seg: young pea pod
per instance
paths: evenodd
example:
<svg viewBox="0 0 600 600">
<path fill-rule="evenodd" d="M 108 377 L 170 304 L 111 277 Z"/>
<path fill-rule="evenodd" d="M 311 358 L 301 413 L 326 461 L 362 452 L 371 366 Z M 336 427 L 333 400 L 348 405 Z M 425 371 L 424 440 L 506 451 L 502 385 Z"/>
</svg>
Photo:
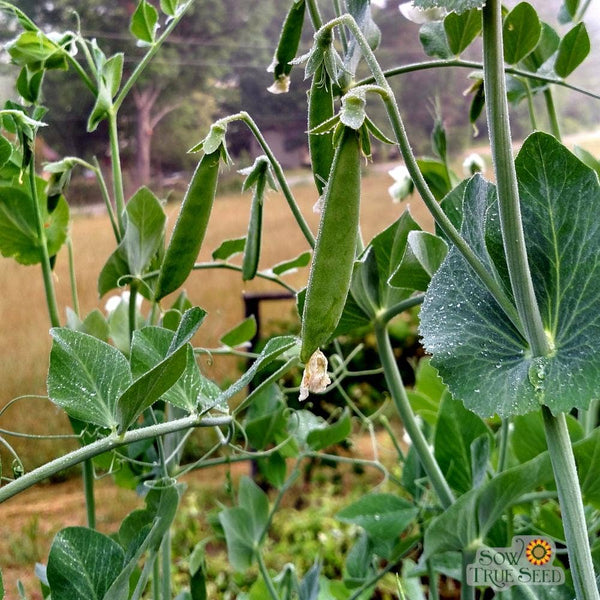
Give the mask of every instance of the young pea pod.
<svg viewBox="0 0 600 600">
<path fill-rule="evenodd" d="M 309 98 L 308 113 L 308 122 L 309 132 L 308 139 L 313 176 L 320 196 L 323 192 L 333 159 L 334 151 L 331 129 L 324 133 L 312 133 L 312 130 L 333 117 L 334 109 L 332 83 L 322 64 L 313 77 Z"/>
<path fill-rule="evenodd" d="M 302 345 L 300 359 L 306 363 L 317 348 L 327 342 L 336 328 L 342 313 L 350 285 L 357 244 L 360 196 L 360 165 L 361 157 L 358 131 L 342 125 L 343 129 L 339 138 L 323 199 L 323 205 L 318 235 L 306 293 L 302 321 Z"/>
<path fill-rule="evenodd" d="M 265 182 L 264 179 L 258 181 L 253 197 L 249 223 L 242 265 L 242 278 L 244 282 L 254 278 L 257 272 L 261 243 L 263 204 L 263 199 Z"/>
<path fill-rule="evenodd" d="M 289 87 L 289 74 L 292 68 L 291 62 L 295 57 L 300 42 L 304 20 L 305 8 L 305 0 L 295 0 L 288 13 L 282 28 L 278 45 L 272 62 L 267 70 L 274 73 L 274 84 L 268 89 L 273 93 L 284 93 L 288 91 Z"/>
<path fill-rule="evenodd" d="M 204 155 L 198 165 L 187 190 L 168 246 L 161 266 L 156 288 L 155 297 L 157 301 L 175 290 L 183 284 L 192 270 L 205 235 L 216 192 L 221 151 L 219 146 L 215 151 Z"/>
</svg>

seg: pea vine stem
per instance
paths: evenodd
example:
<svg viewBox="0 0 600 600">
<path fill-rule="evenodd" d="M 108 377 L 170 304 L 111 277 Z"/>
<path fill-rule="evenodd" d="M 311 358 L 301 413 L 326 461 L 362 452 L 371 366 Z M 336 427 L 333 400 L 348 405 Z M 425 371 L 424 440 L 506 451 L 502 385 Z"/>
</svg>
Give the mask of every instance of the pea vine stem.
<svg viewBox="0 0 600 600">
<path fill-rule="evenodd" d="M 550 344 L 545 333 L 528 265 L 525 240 L 520 211 L 518 188 L 513 158 L 505 83 L 503 75 L 503 57 L 501 4 L 499 0 L 488 0 L 483 10 L 484 85 L 493 160 L 496 176 L 501 227 L 504 247 L 512 288 L 520 318 L 523 323 L 533 356 L 542 357 L 551 354 Z M 564 414 L 555 415 L 544 405 L 542 409 L 546 437 L 558 491 L 573 580 L 578 600 L 596 600 L 600 598 L 596 584 L 580 488 L 575 461 Z"/>
<path fill-rule="evenodd" d="M 161 436 L 194 427 L 217 427 L 229 425 L 232 418 L 228 416 L 216 417 L 204 417 L 197 415 L 191 415 L 179 419 L 128 431 L 121 435 L 115 433 L 84 446 L 49 462 L 29 472 L 0 488 L 0 504 L 19 493 L 55 474 L 101 454 L 132 443 Z"/>
<path fill-rule="evenodd" d="M 447 510 L 454 502 L 455 498 L 418 424 L 410 403 L 399 372 L 385 323 L 376 322 L 375 327 L 375 332 L 379 354 L 384 371 L 386 382 L 394 403 L 401 418 L 405 429 L 410 438 L 422 465 L 443 507 Z"/>
</svg>

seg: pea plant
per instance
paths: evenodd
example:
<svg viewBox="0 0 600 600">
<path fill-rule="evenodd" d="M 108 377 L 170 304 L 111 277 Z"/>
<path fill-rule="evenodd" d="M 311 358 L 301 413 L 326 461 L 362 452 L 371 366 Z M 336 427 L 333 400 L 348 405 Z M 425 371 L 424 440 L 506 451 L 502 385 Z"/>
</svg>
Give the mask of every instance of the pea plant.
<svg viewBox="0 0 600 600">
<path fill-rule="evenodd" d="M 321 219 L 316 239 L 307 224 L 280 165 L 250 114 L 242 112 L 219 119 L 193 151 L 200 155 L 170 236 L 163 204 L 147 186 L 125 198 L 119 140 L 119 109 L 146 67 L 195 0 L 138 1 L 129 29 L 147 53 L 126 77 L 122 52 L 107 57 L 97 43 L 74 31 L 48 35 L 15 5 L 2 1 L 0 7 L 18 23 L 18 36 L 5 47 L 19 73 L 15 83 L 21 102 L 8 102 L 0 112 L 4 136 L 0 137 L 0 252 L 24 265 L 41 265 L 52 337 L 47 384 L 47 398 L 67 413 L 80 448 L 27 472 L 2 429 L 0 442 L 14 457 L 11 476 L 1 472 L 0 503 L 68 467 L 82 464 L 88 526 L 64 528 L 56 535 L 45 564 L 36 569 L 45 599 L 202 598 L 215 593 L 207 574 L 206 540 L 199 540 L 189 559 L 188 586 L 176 590 L 171 577 L 171 528 L 186 486 L 179 479 L 194 469 L 253 459 L 272 488 L 267 492 L 244 476 L 230 506 L 220 506 L 215 532 L 225 541 L 232 570 L 258 569 L 256 580 L 236 597 L 293 600 L 442 597 L 448 577 L 460 584 L 461 597 L 598 599 L 600 509 L 598 412 L 600 271 L 598 226 L 600 161 L 579 147 L 572 153 L 563 144 L 553 94 L 557 85 L 598 97 L 565 81 L 589 54 L 590 42 L 583 19 L 590 1 L 565 0 L 558 19 L 568 31 L 562 36 L 525 1 L 508 10 L 497 0 L 419 0 L 400 6 L 402 14 L 419 22 L 425 61 L 383 71 L 375 54 L 381 37 L 368 0 L 333 1 L 291 0 L 271 66 L 273 93 L 288 92 L 291 70 L 302 64 L 311 83 L 308 98 L 308 142 Z M 296 293 L 301 333 L 270 338 L 241 377 L 223 389 L 201 373 L 193 340 L 207 313 L 190 302 L 181 286 L 207 268 L 235 269 L 245 281 L 260 277 Z M 299 477 L 304 461 L 319 458 L 378 469 L 385 482 L 336 514 L 358 531 L 337 579 L 325 575 L 320 557 L 303 574 L 292 562 L 274 574 L 266 549 L 277 510 Z M 495 182 L 476 173 L 462 182 L 452 169 L 442 121 L 436 118 L 432 138 L 436 159 L 416 158 L 389 80 L 411 71 L 436 68 L 472 70 L 470 118 L 475 123 L 485 108 Z M 108 319 L 98 311 L 80 315 L 73 267 L 72 305 L 61 320 L 52 271 L 64 245 L 70 262 L 68 187 L 72 170 L 83 167 L 95 173 L 114 233 L 115 248 L 98 276 L 99 295 L 125 287 L 128 293 Z M 99 166 L 71 156 L 39 168 L 34 143 L 44 125 L 43 80 L 53 69 L 72 69 L 96 100 L 87 125 L 90 132 L 106 121 L 112 171 L 110 186 Z M 371 154 L 371 139 L 398 146 L 408 176 L 395 188 L 401 198 L 416 190 L 435 219 L 435 232 L 424 231 L 407 210 L 368 243 L 363 242 L 359 218 L 362 164 Z M 210 220 L 221 167 L 231 163 L 227 148 L 228 126 L 236 121 L 249 128 L 264 152 L 245 170 L 244 190 L 253 192 L 246 237 L 224 241 L 208 264 L 196 262 Z M 344 390 L 346 379 L 359 376 L 336 340 L 366 327 L 373 331 L 387 391 L 411 443 L 406 452 L 386 418 L 365 415 Z M 307 252 L 259 270 L 267 189 L 279 187 L 306 242 Z M 112 537 L 95 529 L 94 478 L 104 471 L 135 481 L 144 492 L 145 508 L 130 513 Z M 389 329 L 398 315 L 419 305 L 419 333 L 429 357 L 418 364 L 414 389 L 405 389 Z M 378 458 L 352 457 L 325 451 L 349 437 L 358 422 L 372 431 L 380 422 L 394 442 L 402 476 L 393 476 Z M 303 400 L 336 387 L 348 405 L 328 421 L 304 408 L 287 407 L 292 392 Z M 532 131 L 514 158 L 508 103 L 527 103 Z M 196 462 L 181 463 L 186 442 L 197 427 L 216 431 L 216 445 Z M 249 320 L 223 335 L 221 350 L 236 353 L 254 332 Z M 285 279 L 286 272 L 310 265 L 307 288 L 297 291 Z M 530 569 L 506 558 L 517 543 L 527 544 Z M 367 113 L 373 100 L 383 102 L 389 123 L 377 124 Z M 299 366 L 305 368 L 298 391 L 281 386 L 284 377 Z M 298 57 L 303 30 L 312 24 L 314 35 L 309 53 Z M 464 60 L 460 55 L 481 40 L 483 62 Z M 537 128 L 539 106 L 546 108 L 551 134 Z M 139 296 L 151 303 L 145 314 L 138 307 Z M 479 577 L 478 564 L 498 566 Z M 0 576 L 0 599 L 11 597 Z"/>
</svg>

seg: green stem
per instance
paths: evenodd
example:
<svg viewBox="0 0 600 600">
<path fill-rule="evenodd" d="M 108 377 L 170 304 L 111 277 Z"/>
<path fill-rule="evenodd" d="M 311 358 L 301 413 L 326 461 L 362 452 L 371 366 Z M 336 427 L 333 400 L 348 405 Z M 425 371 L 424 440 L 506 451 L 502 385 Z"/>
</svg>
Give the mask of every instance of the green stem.
<svg viewBox="0 0 600 600">
<path fill-rule="evenodd" d="M 316 0 L 307 0 L 307 6 L 310 18 L 312 22 L 314 29 L 317 30 L 322 27 L 322 20 Z"/>
<path fill-rule="evenodd" d="M 428 598 L 430 600 L 439 600 L 438 575 L 432 561 L 428 559 L 427 566 L 429 583 Z"/>
<path fill-rule="evenodd" d="M 122 237 L 119 231 L 119 228 L 115 216 L 107 186 L 100 166 L 96 157 L 94 157 L 94 166 L 92 170 L 94 172 L 99 185 L 102 197 L 108 213 L 111 224 L 117 243 L 120 243 Z"/>
<path fill-rule="evenodd" d="M 111 161 L 113 182 L 113 194 L 115 201 L 119 234 L 121 240 L 125 232 L 124 214 L 125 204 L 121 162 L 120 157 L 117 117 L 116 109 L 108 114 Z"/>
<path fill-rule="evenodd" d="M 136 303 L 138 291 L 138 287 L 136 282 L 132 282 L 130 286 L 130 291 L 128 309 L 129 337 L 131 343 L 133 336 L 135 330 L 137 325 L 137 308 Z"/>
<path fill-rule="evenodd" d="M 423 467 L 443 507 L 447 509 L 452 505 L 455 499 L 453 494 L 417 422 L 401 378 L 386 327 L 380 323 L 375 323 L 375 330 L 378 349 L 388 388 L 402 421 L 403 425 L 411 440 Z"/>
<path fill-rule="evenodd" d="M 160 579 L 161 581 L 160 566 L 160 561 L 155 558 L 153 564 L 152 590 L 152 596 L 153 600 L 162 600 L 160 592 L 161 592 Z"/>
<path fill-rule="evenodd" d="M 524 82 L 526 89 L 526 94 L 528 109 L 528 114 L 529 112 L 531 126 L 533 131 L 535 131 L 538 129 L 537 124 L 535 113 L 535 108 L 533 100 L 533 95 L 528 81 Z"/>
<path fill-rule="evenodd" d="M 31 195 L 33 204 L 35 224 L 40 246 L 41 263 L 46 299 L 50 322 L 52 327 L 60 327 L 60 321 L 54 285 L 52 269 L 48 252 L 46 232 L 43 221 L 39 198 L 37 193 L 35 167 L 35 154 L 32 146 L 31 154 L 31 162 L 29 166 L 29 179 Z"/>
<path fill-rule="evenodd" d="M 347 52 L 348 48 L 348 44 L 346 34 L 343 28 L 340 28 L 340 40 L 342 45 L 342 49 L 344 56 Z M 333 0 L 335 14 L 337 18 L 342 15 L 344 11 L 342 9 L 340 0 Z"/>
<path fill-rule="evenodd" d="M 93 463 L 91 459 L 83 461 L 83 478 L 84 490 L 88 528 L 95 529 L 96 525 L 95 505 L 94 488 L 94 472 Z"/>
<path fill-rule="evenodd" d="M 597 424 L 598 418 L 598 413 L 600 406 L 600 402 L 597 398 L 591 401 L 588 411 L 583 411 L 579 419 L 582 424 L 584 429 L 584 433 L 586 437 L 592 433 L 595 428 Z"/>
<path fill-rule="evenodd" d="M 483 63 L 475 61 L 468 61 L 460 59 L 451 59 L 449 60 L 441 59 L 439 60 L 426 61 L 404 65 L 383 71 L 384 76 L 388 78 L 416 71 L 432 69 L 453 67 L 471 69 L 483 69 Z M 591 91 L 574 85 L 562 80 L 527 71 L 513 67 L 505 66 L 504 69 L 505 73 L 533 80 L 542 81 L 546 83 L 564 87 L 595 99 L 600 99 L 600 94 Z M 374 83 L 376 77 L 370 76 L 355 83 L 356 86 Z"/>
<path fill-rule="evenodd" d="M 161 423 L 128 431 L 121 435 L 117 435 L 116 432 L 51 461 L 25 474 L 7 485 L 0 488 L 0 504 L 19 493 L 55 474 L 101 454 L 131 443 L 154 438 L 194 427 L 219 427 L 231 424 L 231 417 L 226 416 L 218 417 L 203 417 L 196 415 L 192 415 L 169 422 Z"/>
<path fill-rule="evenodd" d="M 424 298 L 424 294 L 420 294 L 407 299 L 382 311 L 378 316 L 378 319 L 383 323 L 387 323 L 396 316 L 401 313 L 415 306 L 422 304 Z"/>
<path fill-rule="evenodd" d="M 189 9 L 193 5 L 195 0 L 189 0 L 184 4 L 180 5 L 177 10 L 176 14 L 166 25 L 162 33 L 159 37 L 152 45 L 131 74 L 119 92 L 113 104 L 113 108 L 115 115 L 128 94 L 145 69 L 157 53 L 165 41 L 173 30 L 178 24 Z"/>
<path fill-rule="evenodd" d="M 550 89 L 544 89 L 544 97 L 552 134 L 557 140 L 561 141 L 561 132 L 556 109 L 552 92 Z"/>
<path fill-rule="evenodd" d="M 393 94 L 385 75 L 367 41 L 353 18 L 348 14 L 328 22 L 320 31 L 342 25 L 346 25 L 354 35 L 377 85 L 381 90 L 381 94 L 395 136 L 406 166 L 417 190 L 439 227 L 458 249 L 465 259 L 494 297 L 507 316 L 520 332 L 522 329 L 518 313 L 510 299 L 496 280 L 462 237 L 448 218 L 433 195 L 420 170 L 408 139 L 402 118 Z"/>
<path fill-rule="evenodd" d="M 505 81 L 503 74 L 502 16 L 500 0 L 489 0 L 483 10 L 484 87 L 486 100 L 487 116 L 496 180 L 501 230 L 511 285 L 520 321 L 523 325 L 526 339 L 534 356 L 548 356 L 551 350 L 543 325 L 528 264 L 525 240 L 521 217 L 518 188 L 513 156 Z"/>
<path fill-rule="evenodd" d="M 220 263 L 213 262 L 209 263 L 195 263 L 193 268 L 194 270 L 211 269 L 227 269 L 242 272 L 242 267 L 231 263 Z M 264 272 L 258 271 L 255 276 L 263 279 L 276 283 L 295 295 L 297 290 L 278 277 L 279 276 L 269 274 Z M 144 277 L 148 277 L 152 275 L 151 272 Z"/>
<path fill-rule="evenodd" d="M 508 447 L 510 424 L 510 418 L 504 418 L 501 423 L 500 436 L 499 450 L 498 465 L 497 472 L 500 473 L 505 470 L 506 466 L 507 459 L 508 453 Z"/>
<path fill-rule="evenodd" d="M 577 600 L 598 600 L 600 596 L 598 592 L 592 559 L 579 481 L 573 452 L 569 437 L 565 415 L 561 413 L 555 417 L 547 407 L 543 406 L 542 411 L 547 442 L 557 487 L 562 518 L 567 544 L 570 568 L 576 593 Z"/>
<path fill-rule="evenodd" d="M 461 572 L 461 594 L 460 596 L 461 600 L 475 600 L 475 588 L 467 584 L 467 574 L 468 566 L 473 563 L 476 555 L 476 551 L 471 549 L 465 549 L 462 551 Z"/>
<path fill-rule="evenodd" d="M 270 162 L 278 182 L 292 212 L 302 232 L 312 249 L 315 247 L 315 239 L 299 208 L 286 180 L 282 167 L 275 157 L 262 134 L 253 120 L 247 112 L 243 111 L 232 117 L 242 120 L 252 132 Z"/>
<path fill-rule="evenodd" d="M 163 536 L 160 551 L 162 568 L 161 569 L 161 578 L 162 600 L 172 600 L 171 591 L 171 575 L 170 571 L 171 567 L 171 537 L 170 532 L 168 529 Z"/>
<path fill-rule="evenodd" d="M 73 306 L 73 309 L 78 318 L 80 316 L 80 310 L 76 280 L 76 276 L 75 267 L 73 247 L 72 240 L 70 236 L 67 239 L 68 260 L 69 266 L 69 273 L 71 294 Z"/>
<path fill-rule="evenodd" d="M 403 462 L 406 460 L 404 453 L 398 442 L 397 438 L 391 427 L 389 420 L 386 415 L 380 415 L 379 421 L 382 426 L 386 431 L 392 443 L 400 461 Z"/>
<path fill-rule="evenodd" d="M 272 600 L 280 600 L 279 596 L 275 588 L 272 580 L 269 574 L 260 551 L 255 554 L 257 554 L 257 558 L 260 571 L 270 596 Z"/>
</svg>

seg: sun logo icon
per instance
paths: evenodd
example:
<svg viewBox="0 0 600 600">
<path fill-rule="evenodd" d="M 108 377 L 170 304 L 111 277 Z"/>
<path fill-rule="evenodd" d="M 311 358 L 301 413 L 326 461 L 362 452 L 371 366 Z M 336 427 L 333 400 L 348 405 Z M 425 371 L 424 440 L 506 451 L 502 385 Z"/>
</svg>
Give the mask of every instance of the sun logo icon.
<svg viewBox="0 0 600 600">
<path fill-rule="evenodd" d="M 527 560 L 534 565 L 539 566 L 547 564 L 552 559 L 552 548 L 549 543 L 542 539 L 537 538 L 530 541 L 527 546 L 525 552 Z"/>
</svg>

